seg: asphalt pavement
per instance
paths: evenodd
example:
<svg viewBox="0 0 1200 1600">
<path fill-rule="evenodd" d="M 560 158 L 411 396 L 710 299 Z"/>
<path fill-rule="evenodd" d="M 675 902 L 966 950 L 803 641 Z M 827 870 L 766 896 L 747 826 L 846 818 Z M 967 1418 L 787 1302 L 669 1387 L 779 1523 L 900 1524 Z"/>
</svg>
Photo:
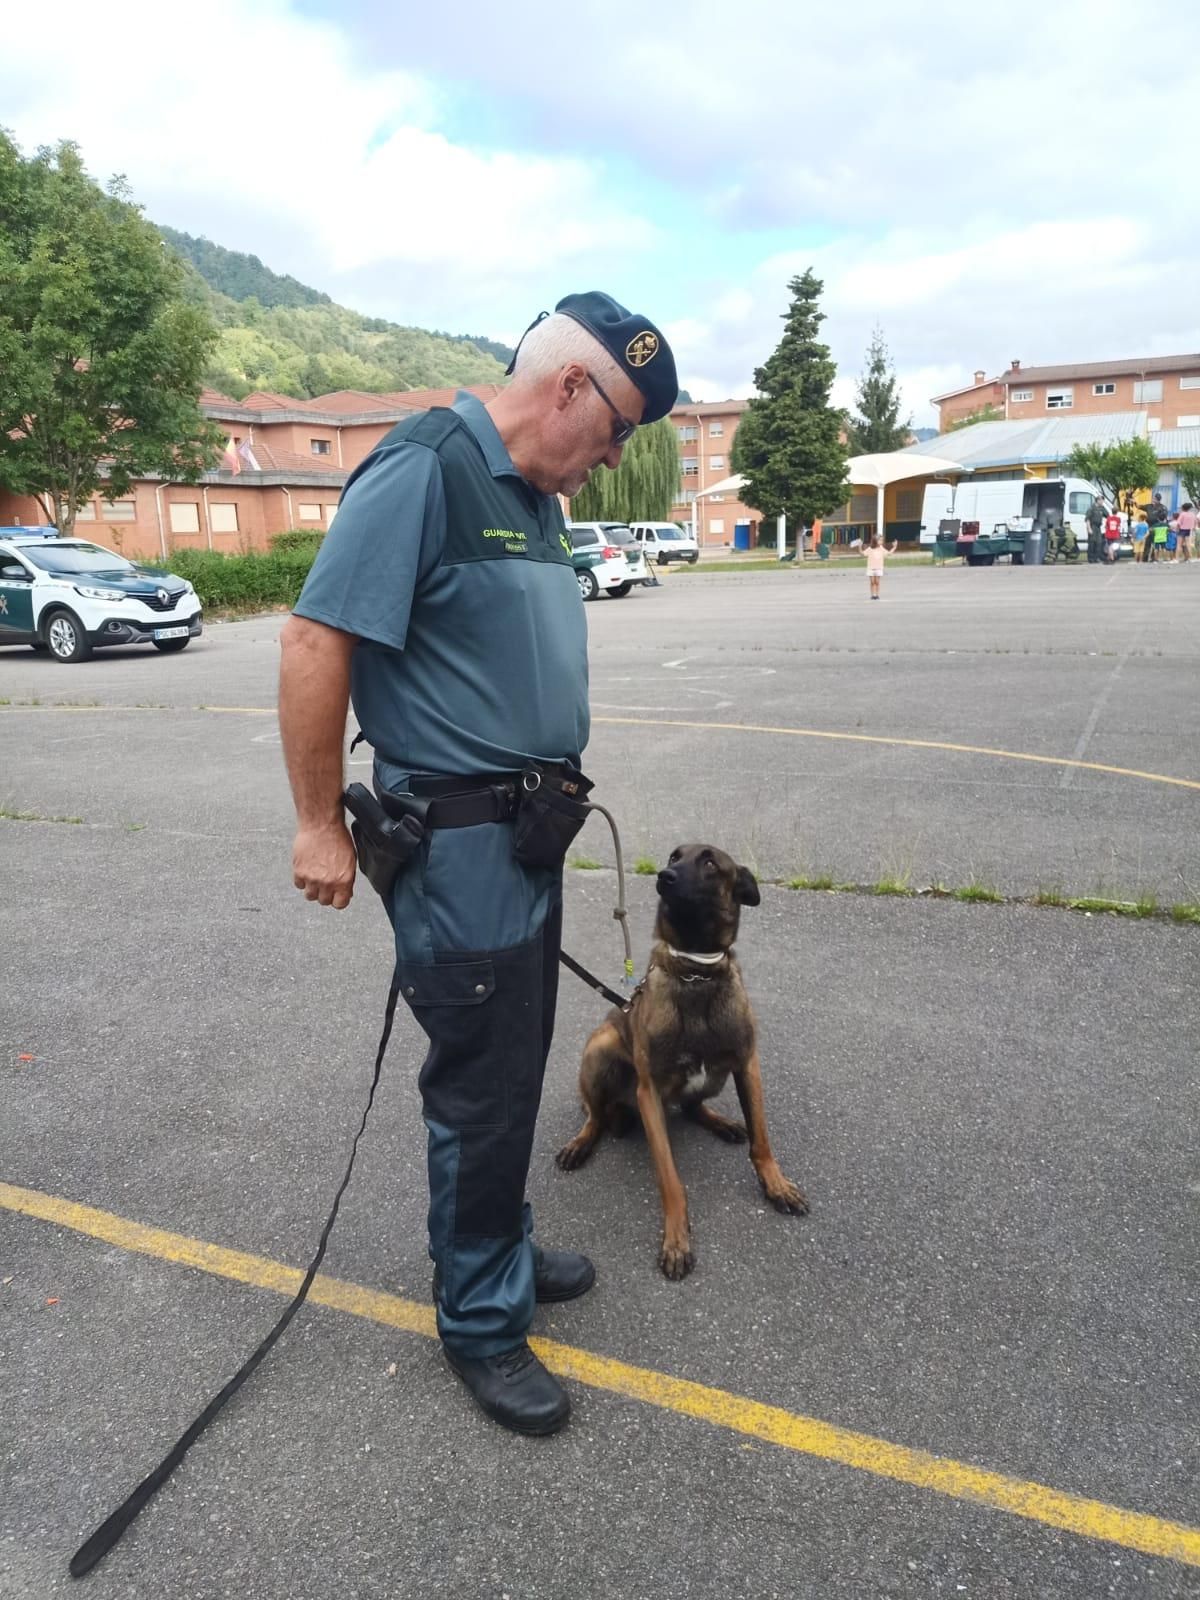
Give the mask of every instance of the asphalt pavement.
<svg viewBox="0 0 1200 1600">
<path fill-rule="evenodd" d="M 744 1152 L 674 1123 L 671 1135 L 691 1208 L 698 1267 L 679 1285 L 657 1272 L 658 1205 L 643 1139 L 606 1142 L 581 1172 L 558 1173 L 552 1154 L 577 1127 L 576 1063 L 601 1004 L 566 974 L 529 1187 L 543 1241 L 588 1250 L 599 1282 L 583 1301 L 540 1311 L 536 1330 L 596 1372 L 604 1360 L 660 1376 L 659 1389 L 572 1379 L 572 1424 L 551 1441 L 515 1440 L 476 1415 L 430 1339 L 386 1324 L 369 1304 L 428 1304 L 419 1030 L 403 1015 L 324 1270 L 362 1298 L 304 1310 L 279 1347 L 88 1584 L 97 1596 L 404 1597 L 1182 1596 L 1200 1595 L 1200 1546 L 1170 1533 L 1199 1523 L 1196 991 L 1200 928 L 1051 909 L 770 888 L 744 918 L 739 950 L 759 1018 L 768 1115 L 779 1163 L 810 1195 L 808 1218 L 778 1217 L 763 1201 Z M 180 657 L 118 651 L 71 670 L 22 652 L 0 652 L 0 866 L 3 897 L 0 1075 L 0 1584 L 4 1600 L 66 1593 L 68 1554 L 160 1455 L 279 1314 L 282 1295 L 231 1275 L 223 1250 L 302 1268 L 313 1250 L 364 1101 L 387 986 L 389 930 L 365 887 L 342 916 L 308 904 L 290 887 L 288 800 L 273 715 L 279 617 L 216 626 Z M 621 820 L 631 858 L 706 836 L 773 877 L 825 871 L 863 886 L 886 874 L 925 882 L 1196 900 L 1198 573 L 894 569 L 872 606 L 863 573 L 672 574 L 662 588 L 588 606 L 596 727 L 587 767 Z M 620 970 L 611 869 L 567 871 L 566 947 L 612 981 Z M 1138 1535 L 1096 1512 L 1096 1537 L 1055 1525 L 1055 1494 L 1141 1515 Z M 960 1489 L 940 1492 L 887 1469 L 887 1446 L 948 1462 Z M 790 1413 L 800 1445 L 769 1443 L 725 1395 Z M 215 1247 L 188 1266 L 169 1243 L 135 1250 L 120 1229 L 131 1222 Z M 979 1503 L 973 1470 L 1031 1486 L 1018 1513 Z M 654 918 L 652 879 L 634 877 L 629 896 L 639 962 Z M 819 1443 L 820 1422 L 879 1443 L 859 1467 Z M 666 1380 L 678 1378 L 714 1399 L 687 1416 Z M 577 851 L 609 863 L 612 850 L 594 821 Z"/>
</svg>

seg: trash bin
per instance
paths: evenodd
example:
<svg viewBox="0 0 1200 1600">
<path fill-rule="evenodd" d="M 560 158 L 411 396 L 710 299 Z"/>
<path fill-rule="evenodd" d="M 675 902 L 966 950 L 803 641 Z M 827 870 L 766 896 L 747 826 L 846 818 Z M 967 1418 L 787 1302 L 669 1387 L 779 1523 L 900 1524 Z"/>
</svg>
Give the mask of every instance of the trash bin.
<svg viewBox="0 0 1200 1600">
<path fill-rule="evenodd" d="M 750 537 L 750 521 L 739 521 L 735 524 L 734 537 L 734 549 L 747 551 L 751 548 Z"/>
<path fill-rule="evenodd" d="M 1040 525 L 1035 525 L 1025 534 L 1024 555 L 1024 565 L 1039 565 L 1044 564 L 1046 551 L 1046 529 Z"/>
</svg>

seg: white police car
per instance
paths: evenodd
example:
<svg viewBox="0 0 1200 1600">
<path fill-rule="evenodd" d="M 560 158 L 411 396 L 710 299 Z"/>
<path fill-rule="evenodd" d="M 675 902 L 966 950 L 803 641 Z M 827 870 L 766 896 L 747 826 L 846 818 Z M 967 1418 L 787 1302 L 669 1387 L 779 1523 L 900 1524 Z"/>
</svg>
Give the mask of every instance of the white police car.
<svg viewBox="0 0 1200 1600">
<path fill-rule="evenodd" d="M 192 585 L 178 576 L 141 569 L 127 559 L 85 540 L 59 538 L 55 528 L 0 528 L 0 645 L 27 645 L 67 664 L 86 660 L 96 647 L 149 642 L 162 653 L 178 652 L 202 632 L 201 603 Z"/>
</svg>

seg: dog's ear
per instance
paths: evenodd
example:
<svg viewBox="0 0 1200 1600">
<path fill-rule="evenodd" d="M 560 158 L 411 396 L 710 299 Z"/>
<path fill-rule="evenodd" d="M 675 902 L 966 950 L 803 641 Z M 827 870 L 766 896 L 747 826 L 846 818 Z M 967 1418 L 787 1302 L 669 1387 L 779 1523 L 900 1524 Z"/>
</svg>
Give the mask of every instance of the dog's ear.
<svg viewBox="0 0 1200 1600">
<path fill-rule="evenodd" d="M 760 893 L 757 881 L 752 872 L 744 866 L 737 866 L 733 892 L 734 899 L 737 903 L 748 906 L 757 906 L 760 902 Z"/>
</svg>

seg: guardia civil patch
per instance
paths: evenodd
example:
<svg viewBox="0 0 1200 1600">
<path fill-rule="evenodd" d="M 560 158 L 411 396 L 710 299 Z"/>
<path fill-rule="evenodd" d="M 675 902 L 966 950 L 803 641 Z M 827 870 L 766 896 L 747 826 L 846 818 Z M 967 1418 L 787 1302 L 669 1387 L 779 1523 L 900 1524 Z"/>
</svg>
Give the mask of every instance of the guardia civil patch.
<svg viewBox="0 0 1200 1600">
<path fill-rule="evenodd" d="M 650 362 L 659 352 L 659 339 L 652 330 L 644 330 L 633 338 L 627 346 L 625 354 L 627 362 L 634 368 L 641 368 Z"/>
</svg>

